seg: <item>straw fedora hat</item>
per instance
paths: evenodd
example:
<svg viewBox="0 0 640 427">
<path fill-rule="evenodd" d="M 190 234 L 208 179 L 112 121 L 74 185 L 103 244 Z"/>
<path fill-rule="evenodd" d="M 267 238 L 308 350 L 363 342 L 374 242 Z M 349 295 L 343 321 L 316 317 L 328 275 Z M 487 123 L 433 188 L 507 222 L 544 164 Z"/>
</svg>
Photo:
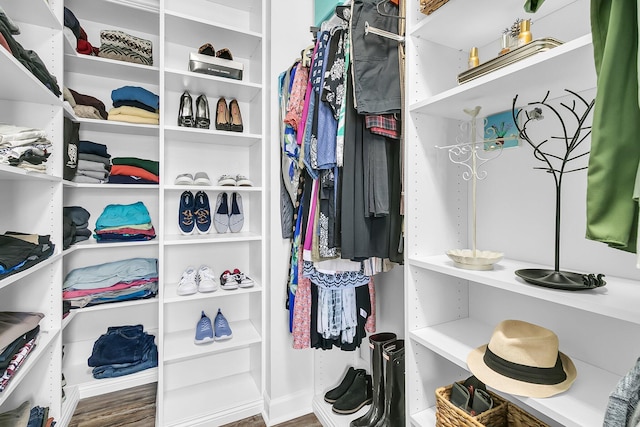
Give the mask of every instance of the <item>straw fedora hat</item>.
<svg viewBox="0 0 640 427">
<path fill-rule="evenodd" d="M 575 380 L 577 374 L 575 366 L 569 357 L 559 351 L 559 340 L 555 333 L 541 326 L 517 320 L 506 320 L 499 323 L 494 330 L 489 343 L 471 351 L 466 361 L 471 372 L 487 385 L 505 393 L 537 398 L 549 397 L 567 390 Z"/>
</svg>

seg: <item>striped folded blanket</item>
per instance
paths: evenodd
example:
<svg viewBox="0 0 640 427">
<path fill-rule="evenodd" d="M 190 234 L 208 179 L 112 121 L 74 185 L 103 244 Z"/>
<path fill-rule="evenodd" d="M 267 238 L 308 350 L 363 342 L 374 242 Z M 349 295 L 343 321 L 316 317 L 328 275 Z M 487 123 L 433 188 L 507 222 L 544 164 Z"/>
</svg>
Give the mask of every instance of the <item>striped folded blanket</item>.
<svg viewBox="0 0 640 427">
<path fill-rule="evenodd" d="M 153 66 L 152 45 L 151 41 L 133 36 L 122 31 L 112 30 L 101 30 L 100 35 L 101 45 L 97 56 L 118 60 Z"/>
</svg>

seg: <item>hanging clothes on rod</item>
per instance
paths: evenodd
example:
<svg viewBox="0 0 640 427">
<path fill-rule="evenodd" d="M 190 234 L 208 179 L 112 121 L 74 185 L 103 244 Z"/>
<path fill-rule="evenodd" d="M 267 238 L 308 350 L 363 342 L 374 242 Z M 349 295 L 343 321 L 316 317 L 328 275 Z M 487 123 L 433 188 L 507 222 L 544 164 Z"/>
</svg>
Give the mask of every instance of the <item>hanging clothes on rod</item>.
<svg viewBox="0 0 640 427">
<path fill-rule="evenodd" d="M 402 253 L 398 250 L 401 232 L 400 197 L 400 109 L 381 112 L 369 117 L 358 113 L 354 105 L 353 48 L 353 6 L 336 8 L 337 19 L 330 23 L 324 22 L 317 31 L 313 44 L 301 52 L 301 59 L 294 62 L 279 78 L 281 170 L 282 185 L 281 206 L 283 237 L 291 239 L 291 251 L 287 289 L 287 305 L 294 348 L 306 348 L 356 350 L 368 332 L 375 333 L 375 291 L 373 275 L 391 269 L 395 262 L 402 262 Z M 396 56 L 387 59 L 397 65 L 398 45 L 395 41 Z M 305 62 L 305 51 L 310 53 L 311 62 Z M 385 14 L 390 7 L 397 12 L 397 6 L 384 6 Z"/>
</svg>

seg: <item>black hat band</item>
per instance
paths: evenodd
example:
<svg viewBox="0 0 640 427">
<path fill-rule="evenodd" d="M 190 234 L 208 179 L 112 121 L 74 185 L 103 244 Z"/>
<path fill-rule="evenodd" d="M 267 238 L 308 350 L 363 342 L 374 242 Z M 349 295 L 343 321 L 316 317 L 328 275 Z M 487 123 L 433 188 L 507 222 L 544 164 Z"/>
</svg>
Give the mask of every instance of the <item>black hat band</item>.
<svg viewBox="0 0 640 427">
<path fill-rule="evenodd" d="M 517 380 L 529 383 L 537 384 L 552 385 L 561 383 L 567 379 L 559 353 L 554 367 L 548 368 L 534 367 L 511 362 L 500 357 L 493 353 L 487 346 L 483 359 L 486 365 L 494 371 L 504 376 Z"/>
</svg>

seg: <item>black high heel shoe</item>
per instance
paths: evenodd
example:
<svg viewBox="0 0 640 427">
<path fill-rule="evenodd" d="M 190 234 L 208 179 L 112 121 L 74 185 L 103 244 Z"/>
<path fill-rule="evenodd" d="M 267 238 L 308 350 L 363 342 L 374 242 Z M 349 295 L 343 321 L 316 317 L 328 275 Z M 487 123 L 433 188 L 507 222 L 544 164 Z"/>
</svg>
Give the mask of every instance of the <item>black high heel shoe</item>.
<svg viewBox="0 0 640 427">
<path fill-rule="evenodd" d="M 235 98 L 229 102 L 230 126 L 230 130 L 236 132 L 243 132 L 243 124 L 238 102 Z"/>
<path fill-rule="evenodd" d="M 181 97 L 180 101 L 180 105 L 178 115 L 178 126 L 188 127 L 192 127 L 195 125 L 193 113 L 193 102 L 191 97 L 188 91 L 184 91 Z"/>
<path fill-rule="evenodd" d="M 209 129 L 210 125 L 210 112 L 207 97 L 204 95 L 200 95 L 196 100 L 196 127 L 198 128 Z"/>
<path fill-rule="evenodd" d="M 216 115 L 216 121 L 215 126 L 217 130 L 222 130 L 226 131 L 230 130 L 229 116 L 229 112 L 225 98 L 221 97 L 217 102 Z"/>
</svg>

